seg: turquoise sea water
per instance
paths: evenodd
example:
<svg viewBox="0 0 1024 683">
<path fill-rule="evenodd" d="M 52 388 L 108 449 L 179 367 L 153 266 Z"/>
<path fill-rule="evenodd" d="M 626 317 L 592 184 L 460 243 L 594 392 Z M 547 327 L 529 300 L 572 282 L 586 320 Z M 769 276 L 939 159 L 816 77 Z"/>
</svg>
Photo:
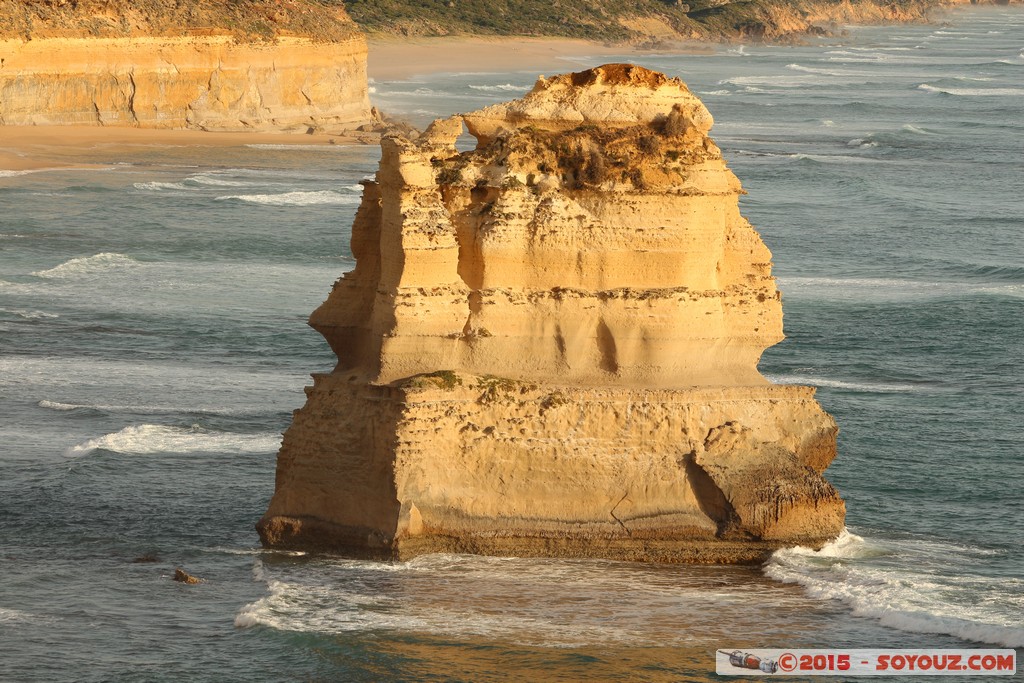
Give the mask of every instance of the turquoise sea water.
<svg viewBox="0 0 1024 683">
<path fill-rule="evenodd" d="M 699 680 L 711 678 L 716 647 L 1024 647 L 1024 556 L 1022 536 L 1024 334 L 1024 9 L 960 11 L 945 25 L 864 28 L 816 47 L 719 47 L 710 55 L 650 55 L 643 65 L 683 77 L 717 118 L 712 134 L 748 192 L 741 206 L 774 252 L 789 339 L 765 354 L 762 371 L 777 382 L 812 383 L 841 426 L 840 454 L 828 474 L 847 500 L 850 533 L 821 553 L 788 549 L 760 568 L 646 566 L 623 563 L 435 555 L 389 564 L 261 551 L 253 527 L 272 494 L 275 451 L 311 373 L 332 367 L 328 347 L 303 321 L 352 262 L 346 242 L 362 179 L 375 171 L 378 151 L 371 147 L 245 147 L 96 146 L 87 157 L 100 168 L 0 174 L 0 633 L 0 681 L 298 681 Z M 441 74 L 413 81 L 374 83 L 376 105 L 418 123 L 524 93 L 536 73 Z M 197 587 L 169 580 L 178 565 L 207 580 Z M 599 63 L 582 55 L 561 72 Z"/>
</svg>

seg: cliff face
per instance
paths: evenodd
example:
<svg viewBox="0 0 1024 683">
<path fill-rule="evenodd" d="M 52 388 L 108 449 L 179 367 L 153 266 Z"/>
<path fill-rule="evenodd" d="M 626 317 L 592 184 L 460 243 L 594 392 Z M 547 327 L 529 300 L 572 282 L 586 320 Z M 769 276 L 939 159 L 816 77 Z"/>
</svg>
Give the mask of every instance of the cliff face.
<svg viewBox="0 0 1024 683">
<path fill-rule="evenodd" d="M 755 369 L 762 350 L 782 339 L 780 298 L 770 273 L 770 253 L 738 209 L 739 184 L 708 135 L 713 118 L 681 81 L 630 65 L 611 65 L 541 81 L 523 99 L 434 123 L 417 141 L 387 136 L 376 181 L 367 183 L 351 239 L 358 266 L 340 280 L 309 322 L 330 342 L 340 361 L 334 371 L 315 380 L 283 441 L 273 501 L 258 528 L 265 544 L 397 557 L 438 550 L 527 555 L 549 554 L 666 561 L 756 561 L 783 544 L 821 544 L 843 529 L 844 504 L 821 474 L 834 457 L 836 428 L 806 387 L 772 386 Z M 454 145 L 464 126 L 478 141 L 475 150 L 459 153 Z"/>
<path fill-rule="evenodd" d="M 354 127 L 370 119 L 366 66 L 366 41 L 342 10 L 331 10 L 303 1 L 273 4 L 249 0 L 165 4 L 129 3 L 118 0 L 99 2 L 25 2 L 14 8 L 9 1 L 0 0 L 0 124 L 17 125 L 88 124 L 168 128 L 284 130 L 326 126 L 338 128 Z"/>
<path fill-rule="evenodd" d="M 343 42 L 318 44 L 304 38 L 281 38 L 275 43 L 237 44 L 228 36 L 141 38 L 61 38 L 0 41 L 0 124 L 15 125 L 91 124 L 159 128 L 196 128 L 212 130 L 255 129 L 261 130 L 356 125 L 370 119 L 366 72 L 366 44 L 360 35 Z"/>
</svg>

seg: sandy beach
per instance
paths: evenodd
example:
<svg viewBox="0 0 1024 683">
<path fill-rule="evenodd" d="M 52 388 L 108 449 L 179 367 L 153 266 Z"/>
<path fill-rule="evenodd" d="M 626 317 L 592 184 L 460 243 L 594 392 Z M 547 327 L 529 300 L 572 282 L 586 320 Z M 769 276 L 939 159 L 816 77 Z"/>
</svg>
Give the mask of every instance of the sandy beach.
<svg viewBox="0 0 1024 683">
<path fill-rule="evenodd" d="M 358 144 L 376 141 L 377 135 L 360 133 L 351 135 L 260 132 L 209 132 L 197 130 L 165 129 L 146 129 L 125 127 L 76 126 L 0 126 L 0 171 L 21 171 L 60 167 L 89 167 L 88 159 L 98 146 L 184 146 L 225 147 L 258 144 L 300 144 L 305 145 Z"/>
<path fill-rule="evenodd" d="M 536 70 L 539 74 L 561 72 L 574 66 L 570 58 L 585 56 L 631 57 L 643 55 L 644 51 L 621 45 L 607 45 L 591 41 L 572 39 L 528 38 L 443 37 L 437 38 L 395 39 L 371 39 L 369 43 L 368 75 L 373 80 L 400 80 L 431 73 L 450 72 L 504 72 L 512 70 Z"/>
</svg>

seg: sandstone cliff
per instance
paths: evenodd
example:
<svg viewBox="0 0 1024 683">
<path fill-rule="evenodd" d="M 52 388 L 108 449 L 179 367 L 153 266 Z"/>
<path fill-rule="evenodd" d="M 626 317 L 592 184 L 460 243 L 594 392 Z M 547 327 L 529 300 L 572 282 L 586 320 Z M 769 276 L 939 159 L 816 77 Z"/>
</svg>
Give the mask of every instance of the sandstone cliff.
<svg viewBox="0 0 1024 683">
<path fill-rule="evenodd" d="M 683 83 L 636 66 L 609 65 L 579 73 L 543 79 L 523 99 L 436 122 L 416 140 L 388 135 L 376 181 L 367 181 L 351 237 L 357 268 L 340 279 L 310 322 L 329 342 L 340 360 L 331 374 L 315 375 L 305 408 L 297 412 L 279 453 L 276 492 L 259 528 L 264 544 L 396 557 L 441 550 L 525 555 L 548 554 L 667 561 L 755 562 L 783 544 L 821 544 L 842 530 L 845 505 L 821 474 L 834 457 L 836 426 L 805 387 L 770 385 L 756 370 L 761 351 L 782 339 L 781 301 L 770 271 L 770 253 L 738 209 L 739 184 L 708 135 L 713 117 Z M 454 145 L 465 127 L 477 140 L 475 149 L 460 153 Z"/>
<path fill-rule="evenodd" d="M 89 124 L 159 128 L 194 128 L 210 130 L 300 130 L 324 127 L 339 129 L 355 127 L 370 120 L 366 65 L 367 50 L 364 38 L 340 8 L 326 12 L 321 6 L 306 2 L 277 3 L 275 11 L 251 0 L 228 2 L 222 0 L 205 4 L 181 2 L 170 5 L 116 2 L 25 2 L 17 12 L 10 1 L 3 3 L 0 26 L 0 124 L 17 125 Z"/>
</svg>

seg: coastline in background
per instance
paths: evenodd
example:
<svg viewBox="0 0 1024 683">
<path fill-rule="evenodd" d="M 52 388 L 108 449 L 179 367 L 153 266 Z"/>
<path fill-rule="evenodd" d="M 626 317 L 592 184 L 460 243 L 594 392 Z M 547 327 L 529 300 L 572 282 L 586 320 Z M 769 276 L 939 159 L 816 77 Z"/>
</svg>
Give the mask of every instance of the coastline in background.
<svg viewBox="0 0 1024 683">
<path fill-rule="evenodd" d="M 1024 554 L 1019 543 L 1022 427 L 1018 416 L 1024 365 L 1024 285 L 1020 158 L 1024 13 L 1013 8 L 956 11 L 947 26 L 871 27 L 818 46 L 717 46 L 710 55 L 645 54 L 643 64 L 682 77 L 716 116 L 712 135 L 748 192 L 741 207 L 771 249 L 785 304 L 786 341 L 766 353 L 760 368 L 775 381 L 810 384 L 841 426 L 840 455 L 827 474 L 848 501 L 850 534 L 824 552 L 785 551 L 764 568 L 662 566 L 439 555 L 392 565 L 264 551 L 253 528 L 274 489 L 274 452 L 312 370 L 331 368 L 335 357 L 304 321 L 353 262 L 346 242 L 364 178 L 378 166 L 375 146 L 276 144 L 209 146 L 84 144 L 69 150 L 71 161 L 104 169 L 0 174 L 0 433 L 0 514 L 5 524 L 0 550 L 0 653 L 4 677 L 23 683 L 135 681 L 316 680 L 712 680 L 716 647 L 971 647 L 1024 645 Z M 537 74 L 510 66 L 491 74 L 455 72 L 375 83 L 374 104 L 418 123 L 518 96 L 531 88 Z M 579 55 L 559 59 L 551 74 L 617 59 Z M 206 582 L 189 587 L 170 580 L 179 565 Z M 15 144 L 14 129 L 0 129 L 0 148 Z"/>
</svg>

